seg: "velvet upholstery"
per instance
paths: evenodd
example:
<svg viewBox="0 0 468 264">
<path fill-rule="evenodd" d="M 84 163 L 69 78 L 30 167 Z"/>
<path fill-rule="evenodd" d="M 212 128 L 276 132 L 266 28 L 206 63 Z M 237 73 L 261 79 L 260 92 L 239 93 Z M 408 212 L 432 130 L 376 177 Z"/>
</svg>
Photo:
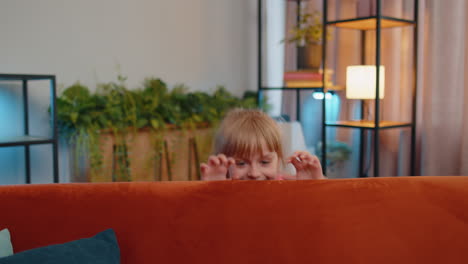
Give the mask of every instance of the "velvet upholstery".
<svg viewBox="0 0 468 264">
<path fill-rule="evenodd" d="M 0 188 L 0 229 L 9 228 L 15 252 L 56 243 L 63 243 L 81 237 L 88 237 L 110 227 L 115 230 L 121 251 L 122 263 L 204 263 L 393 263 L 468 263 L 468 177 L 402 177 L 388 178 L 294 181 L 262 181 L 186 182 L 71 184 L 4 186 Z"/>
<path fill-rule="evenodd" d="M 0 264 L 27 264 L 31 263 L 36 264 L 81 264 L 85 263 L 102 264 L 120 264 L 120 252 L 114 231 L 111 228 L 89 238 L 83 238 L 65 243 L 61 244 L 56 244 L 32 249 L 20 252 L 0 259 Z"/>
</svg>

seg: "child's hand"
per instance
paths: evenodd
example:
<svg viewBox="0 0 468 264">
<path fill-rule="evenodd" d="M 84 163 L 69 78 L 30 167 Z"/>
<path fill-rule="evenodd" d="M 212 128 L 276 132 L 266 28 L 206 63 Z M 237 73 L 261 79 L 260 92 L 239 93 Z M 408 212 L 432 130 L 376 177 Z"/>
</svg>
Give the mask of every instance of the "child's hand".
<svg viewBox="0 0 468 264">
<path fill-rule="evenodd" d="M 202 180 L 205 181 L 226 180 L 229 167 L 235 163 L 234 158 L 228 158 L 223 154 L 219 154 L 215 156 L 214 155 L 210 156 L 207 162 L 200 165 L 201 175 Z"/>
<path fill-rule="evenodd" d="M 319 160 L 316 156 L 312 155 L 308 152 L 304 151 L 296 151 L 293 155 L 286 160 L 287 163 L 292 163 L 296 170 L 296 175 L 297 179 L 325 179 L 322 173 L 322 168 Z"/>
</svg>

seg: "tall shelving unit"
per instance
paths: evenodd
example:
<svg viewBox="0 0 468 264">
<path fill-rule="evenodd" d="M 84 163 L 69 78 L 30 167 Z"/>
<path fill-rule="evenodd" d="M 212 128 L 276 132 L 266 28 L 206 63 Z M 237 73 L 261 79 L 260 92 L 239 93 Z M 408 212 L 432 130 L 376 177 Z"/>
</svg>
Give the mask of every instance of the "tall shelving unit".
<svg viewBox="0 0 468 264">
<path fill-rule="evenodd" d="M 413 20 L 404 19 L 382 15 L 382 0 L 374 0 L 376 5 L 375 15 L 350 19 L 329 21 L 328 18 L 328 0 L 323 0 L 323 21 L 324 29 L 322 33 L 323 39 L 323 50 L 322 65 L 326 69 L 327 57 L 326 59 L 327 43 L 326 38 L 328 27 L 335 27 L 358 30 L 361 31 L 361 52 L 364 53 L 364 45 L 365 32 L 371 30 L 375 30 L 376 34 L 375 39 L 375 45 L 376 87 L 374 103 L 375 107 L 374 112 L 375 117 L 373 121 L 342 120 L 335 122 L 328 122 L 325 115 L 326 104 L 326 100 L 323 100 L 323 121 L 322 132 L 326 136 L 326 127 L 336 127 L 356 129 L 360 129 L 359 172 L 359 177 L 365 177 L 363 165 L 363 152 L 364 130 L 369 130 L 373 132 L 373 176 L 376 177 L 380 176 L 379 157 L 380 134 L 382 130 L 401 128 L 411 128 L 410 165 L 410 175 L 415 175 L 415 149 L 416 127 L 416 118 L 417 78 L 416 74 L 417 64 L 417 49 L 418 43 L 417 34 L 418 30 L 417 26 L 418 16 L 418 0 L 414 0 L 414 11 Z M 413 34 L 413 76 L 412 99 L 412 113 L 410 122 L 404 122 L 380 120 L 381 107 L 379 97 L 379 72 L 381 63 L 382 29 L 389 29 L 410 26 L 414 27 Z M 326 165 L 326 148 L 323 148 L 322 154 L 324 159 L 321 163 Z M 323 138 L 324 145 L 326 146 L 326 137 Z M 364 64 L 364 59 L 362 54 L 361 63 Z"/>
<path fill-rule="evenodd" d="M 25 183 L 31 183 L 31 171 L 30 148 L 33 145 L 40 145 L 47 144 L 52 146 L 53 174 L 53 183 L 59 183 L 58 166 L 58 138 L 56 118 L 56 79 L 54 75 L 37 75 L 15 74 L 0 74 L 0 81 L 17 82 L 15 81 L 21 82 L 22 90 L 23 118 L 24 134 L 20 136 L 16 136 L 5 138 L 0 138 L 0 147 L 24 147 L 25 165 Z M 39 80 L 46 80 L 50 82 L 50 111 L 51 119 L 50 124 L 52 132 L 51 136 L 38 136 L 30 135 L 29 116 L 29 106 L 28 85 L 30 81 L 36 81 Z"/>
<path fill-rule="evenodd" d="M 374 108 L 375 119 L 371 121 L 341 120 L 333 122 L 327 122 L 326 110 L 327 108 L 326 100 L 321 100 L 322 104 L 322 125 L 321 130 L 323 146 L 321 155 L 322 159 L 321 161 L 324 174 L 327 170 L 327 157 L 326 153 L 327 147 L 327 128 L 359 129 L 360 133 L 359 152 L 359 177 L 364 177 L 368 176 L 364 172 L 364 143 L 364 130 L 373 132 L 373 159 L 374 163 L 373 170 L 373 176 L 376 177 L 380 176 L 379 166 L 380 160 L 379 154 L 380 134 L 382 130 L 402 128 L 411 128 L 410 164 L 410 175 L 415 175 L 416 114 L 417 80 L 416 72 L 417 66 L 417 51 L 418 41 L 417 37 L 418 27 L 417 23 L 418 19 L 418 0 L 414 0 L 414 14 L 412 20 L 404 19 L 382 15 L 382 0 L 371 0 L 376 2 L 376 14 L 372 16 L 361 17 L 341 20 L 328 21 L 328 0 L 323 0 L 323 4 L 322 59 L 322 68 L 327 70 L 327 41 L 326 39 L 328 27 L 334 27 L 358 30 L 362 32 L 361 36 L 365 39 L 365 32 L 371 30 L 375 30 L 376 34 L 376 57 L 375 61 L 376 71 L 376 85 L 375 110 Z M 382 29 L 400 28 L 410 26 L 414 27 L 413 34 L 413 64 L 412 105 L 411 122 L 405 122 L 380 120 L 381 107 L 379 99 L 379 66 L 382 65 L 381 60 L 381 35 Z M 270 90 L 280 90 L 295 91 L 296 95 L 296 112 L 297 120 L 301 121 L 301 91 L 314 91 L 326 93 L 332 87 L 313 87 L 299 88 L 277 87 L 263 87 L 262 78 L 262 0 L 258 0 L 258 100 L 260 103 L 262 99 L 262 92 Z M 302 0 L 295 0 L 299 6 Z M 364 63 L 363 57 L 360 63 Z M 365 48 L 361 46 L 362 52 Z M 324 78 L 321 82 L 325 84 Z"/>
</svg>

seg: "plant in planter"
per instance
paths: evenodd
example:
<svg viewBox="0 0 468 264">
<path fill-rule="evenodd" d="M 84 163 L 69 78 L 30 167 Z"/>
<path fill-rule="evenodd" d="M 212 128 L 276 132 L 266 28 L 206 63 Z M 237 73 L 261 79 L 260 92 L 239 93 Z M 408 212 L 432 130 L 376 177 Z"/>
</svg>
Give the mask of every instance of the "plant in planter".
<svg viewBox="0 0 468 264">
<path fill-rule="evenodd" d="M 286 40 L 291 43 L 296 43 L 297 51 L 298 69 L 308 69 L 317 70 L 320 68 L 322 55 L 322 31 L 323 33 L 322 15 L 318 10 L 308 14 L 304 9 L 300 11 L 299 20 L 291 30 L 291 37 L 287 38 Z"/>
<path fill-rule="evenodd" d="M 96 95 L 92 95 L 87 87 L 77 82 L 65 90 L 56 100 L 57 106 L 57 123 L 60 132 L 60 136 L 66 139 L 70 145 L 74 150 L 73 155 L 75 163 L 80 163 L 80 156 L 90 160 L 91 167 L 98 169 L 102 164 L 102 157 L 96 144 L 99 140 L 99 131 L 104 125 L 106 121 L 103 114 L 103 99 Z"/>
<path fill-rule="evenodd" d="M 99 85 L 96 93 L 91 94 L 87 86 L 77 83 L 67 88 L 57 99 L 57 117 L 60 134 L 67 139 L 74 150 L 75 162 L 83 157 L 89 160 L 92 174 L 97 174 L 101 173 L 102 163 L 102 152 L 100 149 L 100 144 L 101 134 L 109 132 L 113 133 L 117 139 L 116 147 L 117 167 L 116 165 L 117 173 L 121 178 L 129 178 L 129 174 L 126 168 L 129 162 L 126 156 L 125 145 L 126 135 L 130 132 L 130 128 L 136 128 L 136 122 L 135 101 L 131 92 L 127 91 L 124 84 L 125 78 L 119 76 L 117 84 L 113 82 Z M 119 164 L 127 164 L 124 166 L 119 166 Z"/>
<path fill-rule="evenodd" d="M 178 136 L 172 137 L 172 141 L 179 142 L 184 133 L 189 133 L 200 127 L 213 127 L 224 115 L 232 107 L 256 108 L 256 92 L 246 92 L 243 98 L 238 98 L 230 94 L 225 88 L 220 86 L 211 94 L 204 92 L 188 92 L 188 88 L 183 85 L 177 85 L 170 90 L 162 80 L 154 78 L 149 78 L 144 81 L 142 88 L 130 90 L 126 88 L 124 77 L 119 76 L 117 82 L 111 82 L 98 85 L 95 93 L 91 93 L 87 87 L 79 83 L 69 86 L 57 99 L 57 117 L 60 135 L 66 138 L 74 150 L 76 160 L 83 157 L 89 161 L 90 177 L 103 180 L 102 175 L 107 174 L 112 166 L 112 179 L 118 181 L 125 181 L 134 180 L 136 174 L 143 169 L 143 173 L 149 170 L 142 165 L 161 160 L 161 154 L 167 139 L 166 135 L 175 131 L 181 131 Z M 141 155 L 137 153 L 140 148 L 145 148 L 145 155 L 148 162 L 142 162 Z M 148 141 L 142 142 L 139 135 L 143 132 Z M 209 149 L 202 145 L 200 140 L 198 144 L 200 149 Z M 112 157 L 108 157 L 110 152 Z"/>
<path fill-rule="evenodd" d="M 327 170 L 326 175 L 330 178 L 335 178 L 339 176 L 339 171 L 343 168 L 344 164 L 350 157 L 351 153 L 351 149 L 346 143 L 338 141 L 327 142 L 326 154 L 327 160 Z M 322 156 L 322 149 L 323 145 L 321 141 L 317 145 L 317 155 L 321 160 Z"/>
</svg>

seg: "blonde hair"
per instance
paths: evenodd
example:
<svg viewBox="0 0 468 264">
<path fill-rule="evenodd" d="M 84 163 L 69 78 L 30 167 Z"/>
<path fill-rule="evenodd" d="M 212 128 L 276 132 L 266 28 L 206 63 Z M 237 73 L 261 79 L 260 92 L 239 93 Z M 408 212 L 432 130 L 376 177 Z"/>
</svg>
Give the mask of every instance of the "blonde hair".
<svg viewBox="0 0 468 264">
<path fill-rule="evenodd" d="M 275 121 L 265 113 L 259 110 L 251 109 L 234 109 L 229 111 L 221 123 L 215 138 L 214 147 L 215 154 L 222 153 L 229 157 L 249 157 L 255 153 L 261 153 L 264 145 L 269 151 L 276 152 L 280 161 L 282 162 L 283 156 L 281 141 L 281 136 L 279 127 Z"/>
</svg>

